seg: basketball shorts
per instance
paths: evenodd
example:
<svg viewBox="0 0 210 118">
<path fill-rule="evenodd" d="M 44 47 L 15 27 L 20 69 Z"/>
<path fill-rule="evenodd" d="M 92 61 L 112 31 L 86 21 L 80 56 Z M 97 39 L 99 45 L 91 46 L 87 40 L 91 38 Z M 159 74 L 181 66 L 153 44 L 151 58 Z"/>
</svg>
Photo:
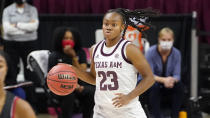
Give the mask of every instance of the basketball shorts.
<svg viewBox="0 0 210 118">
<path fill-rule="evenodd" d="M 140 104 L 138 105 L 136 105 L 131 108 L 116 108 L 106 107 L 98 105 L 95 105 L 94 108 L 94 113 L 93 118 L 147 118 L 145 113 L 143 109 Z"/>
</svg>

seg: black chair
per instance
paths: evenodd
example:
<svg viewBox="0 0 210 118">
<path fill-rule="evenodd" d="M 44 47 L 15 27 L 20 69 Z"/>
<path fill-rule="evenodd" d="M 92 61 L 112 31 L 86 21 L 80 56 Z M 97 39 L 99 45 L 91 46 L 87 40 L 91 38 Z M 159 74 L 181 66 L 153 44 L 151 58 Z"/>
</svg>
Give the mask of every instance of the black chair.
<svg viewBox="0 0 210 118">
<path fill-rule="evenodd" d="M 50 106 L 54 107 L 58 115 L 60 113 L 57 108 L 59 107 L 59 103 L 58 100 L 53 97 L 48 88 L 46 84 L 46 80 L 48 68 L 48 59 L 50 52 L 49 50 L 35 50 L 37 51 L 33 51 L 28 55 L 27 59 L 27 63 L 28 67 L 31 71 L 35 73 L 36 77 L 37 77 L 36 84 L 40 85 L 40 87 L 42 87 L 47 98 L 47 104 Z"/>
</svg>

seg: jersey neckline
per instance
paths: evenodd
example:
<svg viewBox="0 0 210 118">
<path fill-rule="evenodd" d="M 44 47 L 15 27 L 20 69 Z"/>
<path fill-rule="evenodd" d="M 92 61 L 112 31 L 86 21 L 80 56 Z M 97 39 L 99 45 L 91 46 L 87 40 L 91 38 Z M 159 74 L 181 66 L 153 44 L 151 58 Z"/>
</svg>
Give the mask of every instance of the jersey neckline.
<svg viewBox="0 0 210 118">
<path fill-rule="evenodd" d="M 119 42 L 118 42 L 116 46 L 115 44 L 115 47 L 111 53 L 105 53 L 103 50 L 105 43 L 105 39 L 104 42 L 102 43 L 101 50 L 101 54 L 104 56 L 111 56 L 116 50 L 124 39 L 122 37 Z"/>
</svg>

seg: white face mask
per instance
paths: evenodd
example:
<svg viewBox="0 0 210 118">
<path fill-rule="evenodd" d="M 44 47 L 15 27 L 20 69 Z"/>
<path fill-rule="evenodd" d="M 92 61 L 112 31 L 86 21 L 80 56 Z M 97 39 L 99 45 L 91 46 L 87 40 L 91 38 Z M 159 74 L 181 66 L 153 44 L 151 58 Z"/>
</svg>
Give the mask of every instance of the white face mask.
<svg viewBox="0 0 210 118">
<path fill-rule="evenodd" d="M 24 8 L 17 8 L 17 10 L 21 15 L 24 11 Z"/>
<path fill-rule="evenodd" d="M 171 49 L 173 45 L 173 41 L 159 41 L 161 49 L 166 50 L 170 50 Z"/>
</svg>

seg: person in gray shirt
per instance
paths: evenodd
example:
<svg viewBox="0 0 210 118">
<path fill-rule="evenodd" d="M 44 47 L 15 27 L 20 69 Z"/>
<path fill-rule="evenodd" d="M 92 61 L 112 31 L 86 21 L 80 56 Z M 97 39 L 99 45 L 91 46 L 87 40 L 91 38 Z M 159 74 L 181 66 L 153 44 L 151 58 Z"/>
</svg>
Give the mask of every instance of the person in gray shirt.
<svg viewBox="0 0 210 118">
<path fill-rule="evenodd" d="M 20 58 L 22 59 L 24 67 L 24 76 L 26 81 L 33 81 L 33 79 L 30 72 L 26 67 L 27 67 L 27 57 L 30 52 L 37 49 L 37 44 L 36 46 L 37 40 L 37 31 L 39 23 L 37 10 L 34 6 L 30 5 L 25 1 L 27 0 L 14 0 L 14 3 L 6 7 L 3 11 L 2 22 L 3 28 L 4 50 L 10 57 L 12 59 L 11 62 L 14 68 L 14 70 L 13 74 L 15 74 L 15 77 L 6 84 L 10 85 L 18 83 L 17 82 L 16 77 L 17 79 L 17 75 L 19 72 L 19 67 Z M 34 90 L 33 88 L 27 87 L 26 92 L 26 97 L 31 96 L 33 97 L 31 98 L 26 98 L 33 101 L 32 99 L 34 99 L 32 94 Z"/>
</svg>

